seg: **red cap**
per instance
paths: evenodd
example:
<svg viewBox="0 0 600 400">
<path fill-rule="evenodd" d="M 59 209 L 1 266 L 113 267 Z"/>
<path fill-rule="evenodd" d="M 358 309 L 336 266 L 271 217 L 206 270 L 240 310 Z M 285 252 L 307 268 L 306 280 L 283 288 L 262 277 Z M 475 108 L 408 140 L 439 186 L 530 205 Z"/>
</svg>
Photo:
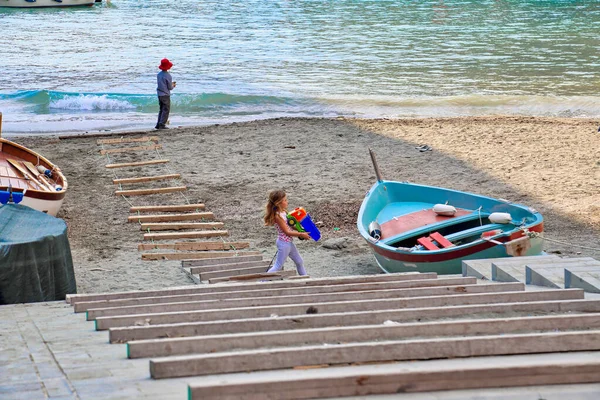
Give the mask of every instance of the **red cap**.
<svg viewBox="0 0 600 400">
<path fill-rule="evenodd" d="M 158 68 L 164 71 L 170 70 L 172 68 L 173 64 L 166 58 L 165 58 L 161 60 L 161 63 Z"/>
</svg>

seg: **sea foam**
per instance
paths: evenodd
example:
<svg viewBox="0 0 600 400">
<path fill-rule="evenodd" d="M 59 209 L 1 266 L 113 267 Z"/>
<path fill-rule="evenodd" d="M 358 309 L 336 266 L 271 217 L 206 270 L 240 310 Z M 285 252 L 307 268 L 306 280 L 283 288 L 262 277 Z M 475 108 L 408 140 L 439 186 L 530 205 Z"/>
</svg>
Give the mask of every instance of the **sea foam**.
<svg viewBox="0 0 600 400">
<path fill-rule="evenodd" d="M 49 107 L 51 109 L 73 110 L 88 111 L 105 111 L 128 110 L 136 109 L 136 106 L 124 100 L 114 99 L 109 98 L 107 95 L 79 95 L 77 96 L 67 96 L 61 99 L 55 100 L 50 102 Z"/>
</svg>

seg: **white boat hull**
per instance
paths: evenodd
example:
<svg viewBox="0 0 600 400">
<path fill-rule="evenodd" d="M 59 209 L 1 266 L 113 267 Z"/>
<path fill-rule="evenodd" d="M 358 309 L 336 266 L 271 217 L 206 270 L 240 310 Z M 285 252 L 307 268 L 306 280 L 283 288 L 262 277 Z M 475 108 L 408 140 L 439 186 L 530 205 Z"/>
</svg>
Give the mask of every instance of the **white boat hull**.
<svg viewBox="0 0 600 400">
<path fill-rule="evenodd" d="M 64 198 L 53 200 L 47 200 L 28 197 L 24 196 L 22 201 L 19 203 L 21 204 L 56 217 L 62 205 Z"/>
<path fill-rule="evenodd" d="M 94 4 L 96 0 L 64 0 L 60 1 L 54 0 L 37 0 L 33 1 L 19 0 L 0 0 L 0 7 L 21 8 L 29 8 L 52 7 L 59 7 L 82 6 L 90 6 Z"/>
</svg>

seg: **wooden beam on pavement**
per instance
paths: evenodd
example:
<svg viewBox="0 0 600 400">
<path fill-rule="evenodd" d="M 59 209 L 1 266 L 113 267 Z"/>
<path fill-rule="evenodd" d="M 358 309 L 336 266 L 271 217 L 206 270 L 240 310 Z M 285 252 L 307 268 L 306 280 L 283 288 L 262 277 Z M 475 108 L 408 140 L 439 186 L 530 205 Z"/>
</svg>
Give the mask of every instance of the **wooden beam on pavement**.
<svg viewBox="0 0 600 400">
<path fill-rule="evenodd" d="M 171 212 L 190 211 L 205 210 L 205 204 L 201 203 L 196 203 L 194 204 L 172 205 L 146 206 L 135 206 L 130 208 L 130 213 L 139 212 Z"/>
<path fill-rule="evenodd" d="M 104 167 L 111 169 L 114 168 L 135 167 L 142 166 L 168 163 L 170 161 L 167 159 L 161 159 L 159 160 L 152 160 L 136 162 L 110 164 L 108 164 Z"/>
<path fill-rule="evenodd" d="M 215 278 L 227 278 L 235 276 L 252 274 L 259 273 L 266 273 L 269 267 L 269 262 L 265 262 L 266 265 L 241 268 L 228 269 L 216 271 L 203 272 L 199 274 L 201 281 L 208 281 Z M 242 306 L 240 302 L 239 302 L 241 307 Z"/>
<path fill-rule="evenodd" d="M 468 336 L 486 334 L 501 334 L 543 331 L 566 331 L 586 329 L 600 329 L 600 314 L 590 315 L 558 315 L 474 320 L 468 319 L 459 320 L 411 323 L 398 323 L 394 325 L 364 325 L 295 330 L 291 331 L 266 331 L 232 334 L 144 340 L 127 342 L 127 358 L 168 357 L 178 355 L 215 353 L 227 351 L 290 346 L 318 345 L 324 343 L 352 343 L 373 341 L 396 340 L 401 338 L 426 337 Z"/>
<path fill-rule="evenodd" d="M 254 318 L 267 317 L 273 314 L 280 316 L 293 315 L 299 316 L 306 315 L 307 311 L 312 310 L 316 313 L 334 313 L 368 311 L 397 308 L 413 308 L 444 307 L 470 304 L 523 302 L 530 301 L 544 301 L 578 299 L 583 299 L 583 291 L 574 289 L 561 289 L 536 292 L 511 292 L 487 294 L 469 294 L 461 296 L 435 296 L 415 298 L 388 299 L 385 303 L 380 300 L 346 301 L 331 303 L 314 303 L 278 306 L 246 307 L 227 309 L 217 309 L 197 311 L 154 313 L 129 316 L 101 317 L 96 320 L 96 328 L 100 330 L 122 326 L 134 325 L 140 321 L 144 321 L 152 325 L 243 318 Z"/>
<path fill-rule="evenodd" d="M 281 271 L 269 273 L 268 272 L 260 273 L 256 273 L 241 275 L 227 277 L 215 278 L 210 279 L 208 282 L 212 284 L 216 283 L 231 282 L 237 282 L 262 281 L 283 280 L 284 278 L 291 277 L 296 275 L 296 271 Z"/>
<path fill-rule="evenodd" d="M 174 214 L 147 215 L 134 215 L 128 217 L 128 222 L 159 222 L 178 221 L 182 221 L 204 219 L 211 220 L 215 218 L 213 212 L 196 212 L 198 213 Z"/>
<path fill-rule="evenodd" d="M 135 142 L 158 142 L 159 138 L 158 136 L 143 136 L 145 137 L 135 138 L 127 138 L 105 139 L 98 139 L 97 142 L 98 145 L 105 144 L 132 143 Z"/>
<path fill-rule="evenodd" d="M 164 175 L 150 176 L 130 178 L 113 179 L 113 184 L 117 185 L 120 184 L 132 184 L 154 181 L 178 179 L 182 178 L 180 174 L 166 174 Z"/>
<path fill-rule="evenodd" d="M 218 237 L 224 236 L 228 236 L 228 231 L 224 230 L 207 230 L 205 231 L 190 231 L 186 232 L 166 233 L 148 233 L 143 236 L 144 240 L 166 240 L 170 239 L 193 238 Z"/>
<path fill-rule="evenodd" d="M 263 259 L 262 255 L 260 256 L 254 255 L 256 256 L 244 256 L 225 258 L 198 260 L 186 260 L 182 261 L 182 267 L 208 266 L 212 266 L 224 264 L 228 264 L 245 262 L 256 261 L 262 261 Z"/>
<path fill-rule="evenodd" d="M 436 282 L 437 274 L 433 273 L 392 273 L 388 274 L 381 274 L 354 276 L 319 278 L 313 278 L 306 282 L 282 282 L 262 284 L 244 284 L 220 286 L 186 286 L 175 288 L 152 290 L 117 292 L 113 293 L 69 294 L 65 295 L 67 304 L 75 304 L 79 302 L 88 301 L 108 300 L 138 298 L 153 296 L 167 296 L 177 294 L 202 293 L 210 293 L 228 291 L 238 291 L 242 290 L 246 291 L 285 288 L 292 288 L 316 286 L 343 285 L 357 283 L 361 283 L 421 281 L 426 281 L 432 283 Z M 477 282 L 477 279 L 473 277 L 449 278 L 458 284 L 473 284 Z M 187 263 L 184 260 L 182 264 Z"/>
<path fill-rule="evenodd" d="M 187 242 L 165 243 L 142 243 L 138 244 L 138 250 L 140 251 L 144 250 L 165 249 L 184 251 L 207 251 L 211 250 L 232 251 L 249 248 L 250 244 L 247 242 L 229 242 L 205 241 L 203 242 Z M 250 254 L 248 252 L 243 254 Z"/>
<path fill-rule="evenodd" d="M 155 231 L 176 230 L 174 231 L 189 229 L 201 229 L 220 228 L 224 227 L 224 222 L 177 222 L 173 223 L 140 223 L 140 229 L 145 231 L 149 230 L 151 231 Z"/>
<path fill-rule="evenodd" d="M 332 398 L 390 394 L 395 395 L 400 392 L 431 392 L 451 390 L 466 390 L 471 389 L 480 391 L 486 388 L 513 388 L 517 386 L 529 386 L 596 383 L 600 380 L 600 362 L 598 356 L 579 353 L 561 354 L 558 359 L 544 355 L 539 360 L 537 355 L 529 355 L 525 357 L 514 356 L 493 362 L 476 359 L 466 364 L 464 359 L 432 361 L 423 366 L 408 362 L 364 367 L 359 371 L 348 367 L 334 373 L 321 369 L 311 376 L 292 374 L 273 376 L 257 376 L 249 380 L 231 380 L 215 382 L 193 382 L 188 385 L 188 400 L 199 400 L 203 399 L 224 400 L 243 398 L 247 400 L 260 400 L 268 398 L 276 398 L 280 400 L 294 400 L 320 398 Z"/>
<path fill-rule="evenodd" d="M 513 315 L 528 316 L 532 313 L 596 313 L 600 312 L 600 300 L 556 300 L 543 302 L 526 302 L 453 306 L 444 308 L 436 307 L 408 309 L 389 309 L 357 312 L 351 311 L 341 313 L 325 314 L 314 314 L 272 317 L 250 318 L 239 320 L 219 320 L 183 323 L 175 325 L 139 326 L 128 326 L 111 328 L 109 334 L 110 343 L 122 343 L 133 340 L 152 339 L 171 337 L 178 337 L 234 333 L 255 332 L 258 325 L 264 331 L 307 329 L 340 326 L 371 325 L 380 325 L 388 321 L 400 322 L 457 318 L 489 318 L 490 314 L 500 314 L 509 313 Z"/>
<path fill-rule="evenodd" d="M 181 300 L 171 303 L 165 303 L 125 306 L 121 307 L 113 306 L 88 310 L 87 319 L 91 320 L 98 317 L 124 315 L 143 314 L 218 309 L 225 309 L 249 307 L 258 307 L 291 305 L 296 304 L 327 303 L 350 301 L 404 298 L 408 299 L 417 297 L 419 292 L 402 289 L 392 289 L 388 290 L 364 291 L 352 292 L 294 295 L 257 297 L 249 297 L 222 299 L 208 298 L 189 301 Z M 510 290 L 512 288 L 503 288 L 501 283 L 490 285 L 476 285 L 457 287 L 465 290 L 451 293 L 455 296 L 464 295 L 468 293 L 497 293 Z M 228 277 L 227 273 L 233 274 L 228 276 L 245 275 L 252 273 L 262 273 L 266 272 L 266 267 L 252 267 L 250 268 L 211 272 L 210 276 L 200 279 L 205 280 L 221 277 Z M 448 291 L 439 291 L 437 295 L 446 295 Z M 258 271 L 249 271 L 255 268 Z"/>
<path fill-rule="evenodd" d="M 581 332 L 558 332 L 527 334 L 494 335 L 443 339 L 424 339 L 348 344 L 311 346 L 296 348 L 271 349 L 209 355 L 181 356 L 154 360 L 150 360 L 150 374 L 153 379 L 158 379 L 253 371 L 259 371 L 317 365 L 384 362 L 406 360 L 422 360 L 446 358 L 545 353 L 571 351 L 589 351 L 600 350 L 600 329 Z"/>
<path fill-rule="evenodd" d="M 187 186 L 180 186 L 178 187 L 170 187 L 160 188 L 144 189 L 130 190 L 126 190 L 114 191 L 115 195 L 130 196 L 160 194 L 178 192 L 182 192 L 187 190 Z"/>
<path fill-rule="evenodd" d="M 269 297 L 311 295 L 320 295 L 330 293 L 349 293 L 361 291 L 368 291 L 398 289 L 403 289 L 398 293 L 398 297 L 417 297 L 439 295 L 450 292 L 456 292 L 468 290 L 464 288 L 468 285 L 461 285 L 456 282 L 449 282 L 448 286 L 424 287 L 412 287 L 408 284 L 416 281 L 394 281 L 390 282 L 356 283 L 342 285 L 307 286 L 246 290 L 239 288 L 234 291 L 223 291 L 204 293 L 197 291 L 193 293 L 178 294 L 179 292 L 169 295 L 119 299 L 83 301 L 73 304 L 75 312 L 81 312 L 93 308 L 104 308 L 137 305 L 167 303 L 219 299 L 234 299 L 256 297 Z M 265 267 L 268 262 L 264 262 Z"/>
<path fill-rule="evenodd" d="M 141 257 L 143 261 L 144 260 L 172 260 L 195 259 L 213 258 L 226 257 L 231 257 L 231 252 L 215 252 L 201 251 L 201 252 L 163 253 L 143 253 Z M 237 253 L 240 254 L 247 254 L 258 255 L 262 253 L 255 251 L 253 252 Z"/>
<path fill-rule="evenodd" d="M 253 261 L 236 262 L 221 264 L 217 264 L 198 267 L 190 267 L 191 270 L 190 273 L 195 274 L 217 271 L 246 268 L 260 266 L 266 266 L 270 265 L 270 261 L 260 258 L 259 260 Z M 233 258 L 239 258 L 238 256 Z"/>
<path fill-rule="evenodd" d="M 99 150 L 101 155 L 117 153 L 135 152 L 138 151 L 146 151 L 153 150 L 162 149 L 162 145 L 158 144 L 154 144 L 156 145 L 145 146 L 129 147 L 124 148 L 108 149 Z"/>
</svg>

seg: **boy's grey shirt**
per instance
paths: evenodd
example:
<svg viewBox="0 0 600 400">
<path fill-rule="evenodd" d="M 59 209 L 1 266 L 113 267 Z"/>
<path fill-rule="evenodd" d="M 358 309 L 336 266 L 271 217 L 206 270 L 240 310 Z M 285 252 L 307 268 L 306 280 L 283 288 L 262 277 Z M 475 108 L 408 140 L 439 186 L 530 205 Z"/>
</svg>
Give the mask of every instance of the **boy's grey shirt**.
<svg viewBox="0 0 600 400">
<path fill-rule="evenodd" d="M 172 82 L 172 78 L 169 72 L 165 71 L 160 71 L 157 75 L 157 96 L 170 96 L 170 92 L 173 88 Z"/>
</svg>

